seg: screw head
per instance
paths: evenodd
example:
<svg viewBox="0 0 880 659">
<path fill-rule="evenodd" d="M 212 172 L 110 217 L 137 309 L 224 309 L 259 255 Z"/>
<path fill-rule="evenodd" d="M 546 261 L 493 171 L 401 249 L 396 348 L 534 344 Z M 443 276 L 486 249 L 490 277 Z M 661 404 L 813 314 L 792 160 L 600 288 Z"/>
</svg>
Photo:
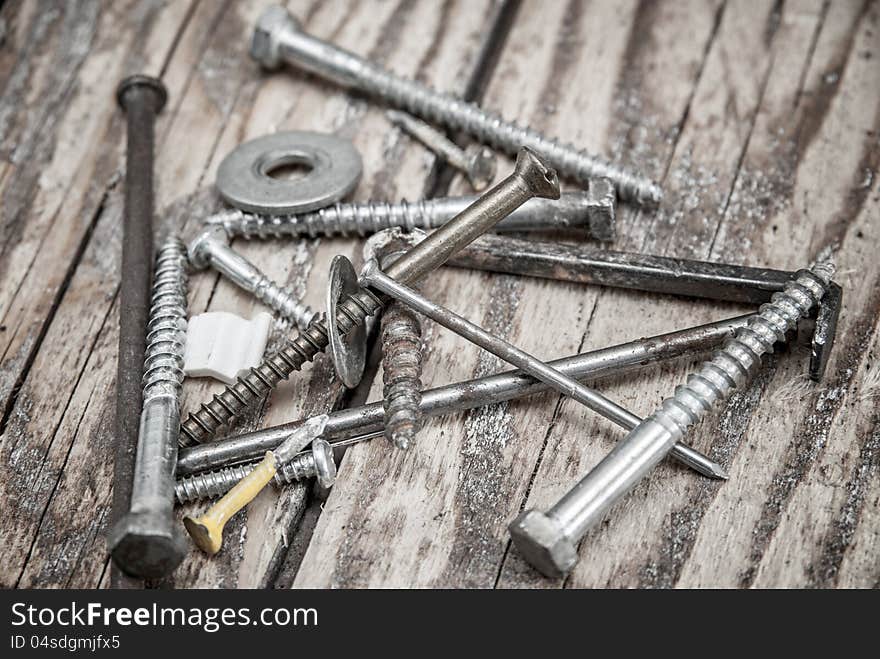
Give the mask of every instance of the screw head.
<svg viewBox="0 0 880 659">
<path fill-rule="evenodd" d="M 560 186 L 556 170 L 548 165 L 532 150 L 526 147 L 522 147 L 517 154 L 515 173 L 529 188 L 534 196 L 543 198 L 560 199 Z"/>
<path fill-rule="evenodd" d="M 476 191 L 481 191 L 488 187 L 494 180 L 497 168 L 497 163 L 495 153 L 487 147 L 477 144 L 472 144 L 465 149 L 465 153 L 467 157 L 467 176 L 472 187 Z"/>
<path fill-rule="evenodd" d="M 312 454 L 314 461 L 316 476 L 318 482 L 321 487 L 328 489 L 334 485 L 337 475 L 337 469 L 333 454 L 332 446 L 325 440 L 318 438 L 312 444 Z"/>
<path fill-rule="evenodd" d="M 527 561 L 546 576 L 556 578 L 562 577 L 571 570 L 577 560 L 576 546 L 564 534 L 558 522 L 544 513 L 536 510 L 530 510 L 523 513 L 508 526 L 514 544 Z"/>
<path fill-rule="evenodd" d="M 281 5 L 272 5 L 262 12 L 256 23 L 250 47 L 250 56 L 263 67 L 271 70 L 279 67 L 281 63 L 279 46 L 282 40 L 282 35 L 288 32 L 297 32 L 302 30 L 299 22 Z"/>
<path fill-rule="evenodd" d="M 200 269 L 204 268 L 208 266 L 214 249 L 218 244 L 224 246 L 228 245 L 228 238 L 224 228 L 221 224 L 215 224 L 205 227 L 190 243 L 187 250 L 189 263 L 194 267 Z"/>
<path fill-rule="evenodd" d="M 128 513 L 112 529 L 108 535 L 108 545 L 115 564 L 126 573 L 140 578 L 159 578 L 169 575 L 185 557 L 186 547 L 182 534 L 173 525 L 173 521 L 157 519 L 155 515 Z"/>
<path fill-rule="evenodd" d="M 119 106 L 124 110 L 128 110 L 128 104 L 135 99 L 135 93 L 144 94 L 153 99 L 154 107 L 154 112 L 158 114 L 165 106 L 168 94 L 167 89 L 160 79 L 142 74 L 137 74 L 125 78 L 118 84 L 116 96 Z"/>
</svg>

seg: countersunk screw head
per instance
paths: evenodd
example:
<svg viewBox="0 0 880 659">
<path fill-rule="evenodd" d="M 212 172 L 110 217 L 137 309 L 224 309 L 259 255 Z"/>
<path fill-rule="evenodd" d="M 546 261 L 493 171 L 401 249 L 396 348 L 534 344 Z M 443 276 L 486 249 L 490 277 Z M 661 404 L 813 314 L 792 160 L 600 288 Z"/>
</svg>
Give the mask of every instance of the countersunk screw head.
<svg viewBox="0 0 880 659">
<path fill-rule="evenodd" d="M 170 574 L 184 558 L 186 551 L 186 544 L 181 533 L 175 528 L 154 519 L 155 515 L 130 513 L 124 516 L 112 529 L 108 535 L 108 544 L 115 563 L 131 575 L 146 578 L 159 578 Z"/>
<path fill-rule="evenodd" d="M 117 88 L 117 102 L 122 109 L 127 111 L 128 105 L 133 100 L 133 92 L 137 91 L 141 93 L 147 92 L 148 95 L 153 97 L 154 107 L 154 112 L 157 114 L 163 109 L 167 101 L 168 94 L 167 89 L 160 79 L 141 74 L 136 74 L 123 79 L 119 84 Z"/>
<path fill-rule="evenodd" d="M 537 510 L 530 510 L 523 513 L 508 526 L 514 544 L 527 561 L 548 577 L 561 577 L 568 573 L 577 561 L 577 548 L 563 532 L 561 526 L 556 520 Z"/>
<path fill-rule="evenodd" d="M 515 168 L 515 174 L 528 188 L 534 196 L 543 198 L 556 199 L 560 198 L 560 186 L 556 170 L 544 163 L 540 157 L 531 149 L 524 147 L 518 151 Z"/>
<path fill-rule="evenodd" d="M 337 474 L 337 468 L 334 458 L 332 446 L 325 440 L 319 438 L 313 441 L 312 446 L 312 454 L 314 461 L 316 479 L 320 486 L 326 489 L 332 487 L 335 482 Z"/>
<path fill-rule="evenodd" d="M 196 268 L 201 269 L 209 265 L 215 246 L 220 245 L 224 246 L 228 245 L 228 237 L 222 225 L 210 225 L 202 230 L 191 242 L 188 247 L 188 258 L 191 265 Z"/>
<path fill-rule="evenodd" d="M 465 149 L 465 153 L 467 165 L 467 176 L 470 184 L 475 191 L 481 191 L 488 187 L 494 180 L 497 168 L 497 163 L 495 154 L 490 148 L 476 144 L 472 144 Z"/>
<path fill-rule="evenodd" d="M 265 10 L 258 19 L 253 35 L 250 47 L 250 56 L 263 67 L 270 70 L 278 68 L 281 63 L 279 44 L 281 43 L 281 36 L 286 31 L 301 31 L 301 27 L 298 21 L 283 7 L 279 5 L 272 5 Z"/>
</svg>

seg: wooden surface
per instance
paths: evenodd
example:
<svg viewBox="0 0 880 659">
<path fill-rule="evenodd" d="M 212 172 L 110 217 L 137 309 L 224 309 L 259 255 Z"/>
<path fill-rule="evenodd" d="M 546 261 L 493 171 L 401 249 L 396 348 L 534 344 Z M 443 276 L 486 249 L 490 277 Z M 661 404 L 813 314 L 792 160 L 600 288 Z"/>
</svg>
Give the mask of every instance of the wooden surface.
<svg viewBox="0 0 880 659">
<path fill-rule="evenodd" d="M 550 505 L 609 450 L 622 432 L 573 402 L 552 394 L 431 420 L 407 454 L 378 441 L 349 449 L 327 500 L 317 500 L 305 485 L 267 491 L 227 527 L 227 546 L 211 561 L 192 550 L 167 587 L 699 587 L 873 587 L 880 584 L 880 363 L 880 259 L 880 3 L 851 0 L 756 3 L 749 0 L 656 2 L 333 1 L 287 3 L 309 30 L 408 76 L 454 92 L 645 173 L 662 183 L 666 198 L 658 211 L 620 210 L 618 249 L 789 269 L 805 265 L 825 245 L 833 248 L 845 297 L 838 342 L 823 383 L 807 380 L 808 346 L 803 340 L 771 360 L 754 383 L 693 433 L 690 442 L 731 470 L 728 483 L 710 482 L 666 461 L 581 544 L 581 560 L 565 582 L 540 578 L 510 547 L 505 526 L 522 508 Z M 355 199 L 394 200 L 468 190 L 419 146 L 388 125 L 379 106 L 294 71 L 264 74 L 245 55 L 251 28 L 267 1 L 6 2 L 0 10 L 0 384 L 1 585 L 5 587 L 107 587 L 112 580 L 104 543 L 111 493 L 124 121 L 112 97 L 119 78 L 139 70 L 163 77 L 171 99 L 157 126 L 157 225 L 191 237 L 206 214 L 221 206 L 211 187 L 219 160 L 240 141 L 280 129 L 332 131 L 355 141 L 366 167 Z M 748 308 L 446 269 L 425 284 L 425 293 L 524 348 L 548 359 L 741 313 Z M 330 259 L 338 252 L 359 258 L 359 242 L 327 239 L 284 244 L 238 241 L 235 246 L 319 307 Z M 343 392 L 324 358 L 280 388 L 243 429 L 269 425 L 351 403 L 364 395 Z M 428 387 L 495 372 L 504 364 L 429 323 L 424 381 Z M 693 365 L 678 362 L 602 383 L 601 390 L 642 416 L 649 413 Z M 261 307 L 213 274 L 193 274 L 189 311 L 226 310 L 248 315 Z M 193 379 L 184 386 L 188 410 L 220 387 Z M 378 379 L 367 396 L 380 396 Z"/>
</svg>

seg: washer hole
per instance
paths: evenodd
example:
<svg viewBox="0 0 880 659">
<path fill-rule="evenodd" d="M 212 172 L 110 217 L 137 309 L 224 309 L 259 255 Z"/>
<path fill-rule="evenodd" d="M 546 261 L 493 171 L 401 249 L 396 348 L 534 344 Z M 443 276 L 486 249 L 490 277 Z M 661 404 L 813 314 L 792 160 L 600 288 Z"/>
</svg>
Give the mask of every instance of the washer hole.
<svg viewBox="0 0 880 659">
<path fill-rule="evenodd" d="M 306 178 L 314 169 L 314 164 L 310 158 L 300 155 L 293 154 L 276 158 L 262 166 L 262 173 L 266 176 L 278 181 L 292 181 Z"/>
</svg>

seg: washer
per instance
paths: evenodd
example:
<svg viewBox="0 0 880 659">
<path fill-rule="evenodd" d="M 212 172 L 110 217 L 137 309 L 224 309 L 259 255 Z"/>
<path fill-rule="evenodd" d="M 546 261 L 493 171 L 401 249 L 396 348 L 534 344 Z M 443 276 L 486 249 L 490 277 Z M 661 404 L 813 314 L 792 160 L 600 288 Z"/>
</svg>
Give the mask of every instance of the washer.
<svg viewBox="0 0 880 659">
<path fill-rule="evenodd" d="M 329 351 L 337 374 L 344 385 L 350 389 L 356 387 L 362 378 L 365 367 L 367 344 L 366 325 L 362 322 L 345 336 L 340 333 L 335 321 L 338 304 L 346 298 L 360 291 L 357 274 L 350 260 L 341 254 L 332 259 L 329 275 L 326 303 L 326 314 L 329 343 Z"/>
<path fill-rule="evenodd" d="M 333 135 L 301 131 L 287 131 L 264 136 L 242 143 L 225 157 L 218 170 L 216 185 L 220 196 L 231 205 L 242 210 L 269 215 L 303 213 L 323 208 L 340 200 L 355 188 L 362 173 L 362 161 L 360 155 L 351 142 Z M 293 180 L 274 178 L 269 174 L 280 166 L 301 164 L 310 170 L 304 176 Z"/>
</svg>

